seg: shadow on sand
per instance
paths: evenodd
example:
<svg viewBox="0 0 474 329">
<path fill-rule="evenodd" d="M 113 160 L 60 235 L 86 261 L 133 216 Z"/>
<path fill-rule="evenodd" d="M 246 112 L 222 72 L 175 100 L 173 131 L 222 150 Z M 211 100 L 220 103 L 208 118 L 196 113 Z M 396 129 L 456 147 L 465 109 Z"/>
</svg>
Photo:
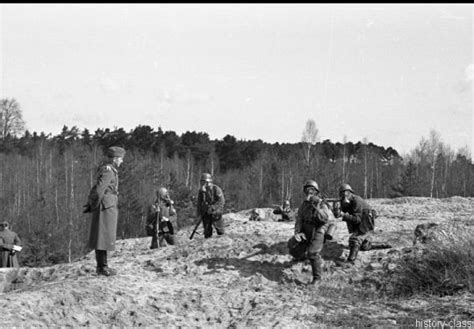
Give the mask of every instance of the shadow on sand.
<svg viewBox="0 0 474 329">
<path fill-rule="evenodd" d="M 287 241 L 283 241 L 269 246 L 263 243 L 258 244 L 252 247 L 260 250 L 241 258 L 229 257 L 231 258 L 219 257 L 213 257 L 200 260 L 194 263 L 199 266 L 206 265 L 210 271 L 204 274 L 209 274 L 218 273 L 218 270 L 237 270 L 242 277 L 251 277 L 259 273 L 267 279 L 276 282 L 281 282 L 285 278 L 283 270 L 290 268 L 294 265 L 305 260 L 295 260 L 280 262 L 261 260 L 251 260 L 254 256 L 261 255 L 288 255 Z M 344 249 L 344 245 L 334 242 L 329 241 L 325 243 L 322 253 L 323 260 L 335 260 L 340 258 Z"/>
</svg>

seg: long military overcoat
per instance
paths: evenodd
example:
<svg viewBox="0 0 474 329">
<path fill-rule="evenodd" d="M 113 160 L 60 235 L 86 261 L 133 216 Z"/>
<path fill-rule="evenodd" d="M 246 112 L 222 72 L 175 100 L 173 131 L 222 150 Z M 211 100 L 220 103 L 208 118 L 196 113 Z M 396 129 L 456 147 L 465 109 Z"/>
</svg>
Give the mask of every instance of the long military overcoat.
<svg viewBox="0 0 474 329">
<path fill-rule="evenodd" d="M 115 250 L 115 246 L 118 216 L 118 173 L 115 167 L 111 164 L 104 164 L 99 167 L 97 174 L 97 181 L 94 187 L 96 196 L 94 204 L 90 204 L 92 211 L 92 217 L 88 245 L 91 249 L 112 251 Z"/>
</svg>

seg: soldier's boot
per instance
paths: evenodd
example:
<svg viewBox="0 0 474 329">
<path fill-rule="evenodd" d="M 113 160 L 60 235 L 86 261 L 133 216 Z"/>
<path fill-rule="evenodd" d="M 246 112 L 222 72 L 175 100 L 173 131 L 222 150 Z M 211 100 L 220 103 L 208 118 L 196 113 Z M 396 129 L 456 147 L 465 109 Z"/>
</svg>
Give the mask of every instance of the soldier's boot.
<svg viewBox="0 0 474 329">
<path fill-rule="evenodd" d="M 311 259 L 310 262 L 312 270 L 312 274 L 313 278 L 312 277 L 311 285 L 316 285 L 321 281 L 322 273 L 322 261 L 319 259 Z"/>
<path fill-rule="evenodd" d="M 107 251 L 103 250 L 97 250 L 95 255 L 99 255 L 97 271 L 97 275 L 112 276 L 116 274 L 115 270 L 108 267 L 107 260 Z"/>
<path fill-rule="evenodd" d="M 358 254 L 359 248 L 360 248 L 359 245 L 352 245 L 350 251 L 349 255 L 347 259 L 347 263 L 354 264 Z"/>
</svg>

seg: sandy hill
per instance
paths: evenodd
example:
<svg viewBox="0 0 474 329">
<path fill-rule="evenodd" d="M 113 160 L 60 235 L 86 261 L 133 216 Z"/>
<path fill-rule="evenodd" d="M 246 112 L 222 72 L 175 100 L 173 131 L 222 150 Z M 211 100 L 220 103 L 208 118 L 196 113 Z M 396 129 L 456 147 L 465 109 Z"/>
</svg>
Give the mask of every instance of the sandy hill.
<svg viewBox="0 0 474 329">
<path fill-rule="evenodd" d="M 354 267 L 346 269 L 336 266 L 334 261 L 348 254 L 348 234 L 344 223 L 339 223 L 335 241 L 326 243 L 323 255 L 325 261 L 323 281 L 317 288 L 304 285 L 312 278 L 309 263 L 293 261 L 287 250 L 287 241 L 292 235 L 294 222 L 277 222 L 270 215 L 271 209 L 259 209 L 268 215 L 268 220 L 257 222 L 248 220 L 250 210 L 225 215 L 227 235 L 204 240 L 202 234 L 189 241 L 191 227 L 178 232 L 179 245 L 149 250 L 150 238 L 129 239 L 117 241 L 117 250 L 109 256 L 109 265 L 118 270 L 118 275 L 109 278 L 96 276 L 93 252 L 72 263 L 40 268 L 0 269 L 1 294 L 0 303 L 2 327 L 102 326 L 193 327 L 262 327 L 369 326 L 385 327 L 414 326 L 416 321 L 425 319 L 468 320 L 474 318 L 474 296 L 466 291 L 453 296 L 392 298 L 380 296 L 377 292 L 385 281 L 383 274 L 396 267 L 396 258 L 411 250 L 414 226 L 429 221 L 439 223 L 462 222 L 468 230 L 474 227 L 474 199 L 454 197 L 440 200 L 425 198 L 378 199 L 369 201 L 378 211 L 375 241 L 392 244 L 393 248 L 360 252 L 358 261 Z M 15 284 L 15 279 L 21 279 L 23 283 Z"/>
</svg>

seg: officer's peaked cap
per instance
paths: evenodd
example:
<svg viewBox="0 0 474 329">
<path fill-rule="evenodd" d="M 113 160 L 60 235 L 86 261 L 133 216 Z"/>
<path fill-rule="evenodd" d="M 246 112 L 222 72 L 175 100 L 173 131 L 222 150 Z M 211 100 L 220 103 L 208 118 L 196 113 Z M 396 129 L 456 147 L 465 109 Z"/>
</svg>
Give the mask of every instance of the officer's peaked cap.
<svg viewBox="0 0 474 329">
<path fill-rule="evenodd" d="M 107 156 L 112 157 L 123 157 L 125 154 L 125 150 L 121 147 L 116 146 L 112 146 L 107 149 Z"/>
</svg>

